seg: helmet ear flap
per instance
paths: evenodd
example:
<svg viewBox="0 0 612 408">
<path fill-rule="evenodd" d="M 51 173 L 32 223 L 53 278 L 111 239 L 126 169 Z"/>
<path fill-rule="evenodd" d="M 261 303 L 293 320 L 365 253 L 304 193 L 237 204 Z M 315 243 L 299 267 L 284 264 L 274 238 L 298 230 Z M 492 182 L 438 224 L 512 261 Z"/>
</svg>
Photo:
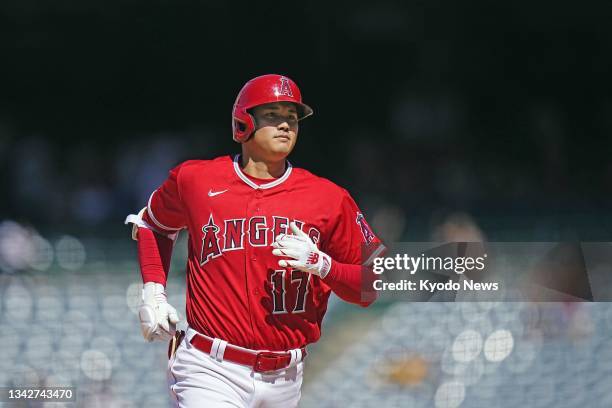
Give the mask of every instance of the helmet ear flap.
<svg viewBox="0 0 612 408">
<path fill-rule="evenodd" d="M 245 132 L 247 129 L 246 124 L 243 122 L 236 119 L 235 120 L 235 125 L 238 132 Z"/>
<path fill-rule="evenodd" d="M 255 125 L 253 117 L 246 111 L 236 112 L 236 114 L 233 118 L 232 126 L 233 128 L 233 139 L 237 142 L 242 143 L 246 141 L 255 130 Z"/>
</svg>

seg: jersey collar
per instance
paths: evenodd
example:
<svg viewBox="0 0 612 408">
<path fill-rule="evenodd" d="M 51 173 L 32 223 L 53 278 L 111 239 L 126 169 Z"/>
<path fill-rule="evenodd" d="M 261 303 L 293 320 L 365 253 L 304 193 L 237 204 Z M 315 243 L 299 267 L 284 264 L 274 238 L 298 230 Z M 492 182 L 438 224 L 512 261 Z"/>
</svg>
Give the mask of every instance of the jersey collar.
<svg viewBox="0 0 612 408">
<path fill-rule="evenodd" d="M 235 154 L 233 162 L 233 166 L 236 173 L 241 180 L 254 189 L 267 189 L 272 188 L 279 185 L 288 179 L 292 171 L 292 167 L 291 163 L 287 159 L 287 167 L 283 175 L 279 178 L 271 182 L 262 184 L 258 184 L 253 181 L 246 176 L 242 171 L 239 164 L 239 160 L 240 154 Z"/>
</svg>

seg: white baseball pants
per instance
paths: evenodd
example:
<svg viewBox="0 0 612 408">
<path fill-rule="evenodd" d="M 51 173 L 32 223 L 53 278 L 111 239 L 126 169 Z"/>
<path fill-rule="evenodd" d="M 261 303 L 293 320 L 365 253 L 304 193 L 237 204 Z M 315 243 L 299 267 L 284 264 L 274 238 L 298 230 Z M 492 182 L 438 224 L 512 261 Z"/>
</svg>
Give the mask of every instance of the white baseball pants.
<svg viewBox="0 0 612 408">
<path fill-rule="evenodd" d="M 188 328 L 187 332 L 172 358 L 168 361 L 168 383 L 170 390 L 172 406 L 182 408 L 194 408 L 198 407 L 225 408 L 229 407 L 240 408 L 257 408 L 261 407 L 280 408 L 297 407 L 301 394 L 301 388 L 303 377 L 303 362 L 299 362 L 296 366 L 272 372 L 262 373 L 255 372 L 252 368 L 225 360 L 219 361 L 208 354 L 196 349 L 189 341 L 195 333 L 194 329 Z"/>
</svg>

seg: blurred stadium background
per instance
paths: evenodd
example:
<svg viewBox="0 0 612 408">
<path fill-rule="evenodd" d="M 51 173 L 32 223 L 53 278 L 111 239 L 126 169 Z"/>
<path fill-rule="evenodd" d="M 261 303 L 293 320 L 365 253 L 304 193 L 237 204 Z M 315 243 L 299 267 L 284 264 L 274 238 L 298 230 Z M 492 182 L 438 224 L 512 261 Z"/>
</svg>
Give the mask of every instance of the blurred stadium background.
<svg viewBox="0 0 612 408">
<path fill-rule="evenodd" d="M 230 135 L 230 108 L 239 89 L 248 78 L 267 72 L 284 73 L 297 81 L 316 116 L 304 122 L 292 162 L 343 185 L 355 196 L 375 229 L 386 241 L 412 241 L 478 239 L 494 241 L 612 241 L 612 145 L 612 49 L 611 6 L 605 2 L 450 2 L 323 2 L 295 3 L 223 2 L 64 1 L 51 3 L 23 0 L 0 3 L 2 59 L 0 66 L 0 263 L 0 385 L 76 385 L 80 407 L 167 406 L 165 345 L 143 343 L 134 310 L 141 288 L 134 247 L 122 219 L 141 208 L 171 167 L 183 160 L 237 152 Z M 303 393 L 303 407 L 453 407 L 516 406 L 551 407 L 612 407 L 609 379 L 612 369 L 612 308 L 607 304 L 446 303 L 378 304 L 363 310 L 332 299 L 321 341 L 310 349 Z M 184 251 L 178 246 L 168 289 L 171 303 L 184 308 Z"/>
</svg>

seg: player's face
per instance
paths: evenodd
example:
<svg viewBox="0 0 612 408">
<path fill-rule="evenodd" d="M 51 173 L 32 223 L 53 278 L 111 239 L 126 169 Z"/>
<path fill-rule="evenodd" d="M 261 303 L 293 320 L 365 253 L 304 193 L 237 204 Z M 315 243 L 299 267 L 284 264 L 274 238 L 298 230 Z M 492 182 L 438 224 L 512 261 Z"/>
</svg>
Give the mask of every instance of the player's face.
<svg viewBox="0 0 612 408">
<path fill-rule="evenodd" d="M 245 143 L 249 149 L 258 153 L 258 155 L 271 160 L 276 160 L 285 158 L 293 149 L 297 140 L 298 126 L 298 114 L 294 104 L 287 102 L 276 102 L 255 107 L 251 112 L 255 119 L 256 125 L 256 130 L 252 138 Z"/>
</svg>

